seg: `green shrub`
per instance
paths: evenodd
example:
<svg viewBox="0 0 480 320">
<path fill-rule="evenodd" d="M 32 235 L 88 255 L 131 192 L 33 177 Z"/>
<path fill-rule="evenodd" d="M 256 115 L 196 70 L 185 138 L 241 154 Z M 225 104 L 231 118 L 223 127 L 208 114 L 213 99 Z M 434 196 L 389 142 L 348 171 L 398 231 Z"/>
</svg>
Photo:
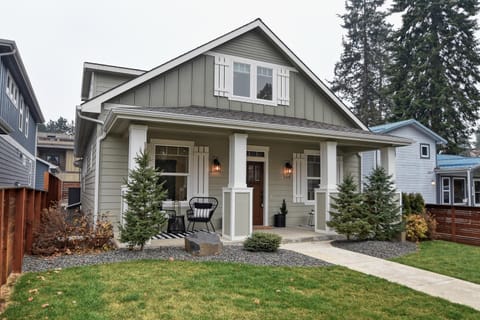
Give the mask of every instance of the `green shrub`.
<svg viewBox="0 0 480 320">
<path fill-rule="evenodd" d="M 258 232 L 254 232 L 251 236 L 244 241 L 244 249 L 248 251 L 259 252 L 275 252 L 279 248 L 281 240 L 281 236 L 274 234 L 270 233 Z"/>
<path fill-rule="evenodd" d="M 425 207 L 425 203 L 423 197 L 420 193 L 402 193 L 402 201 L 403 215 L 416 214 L 420 214 L 424 212 Z"/>
</svg>

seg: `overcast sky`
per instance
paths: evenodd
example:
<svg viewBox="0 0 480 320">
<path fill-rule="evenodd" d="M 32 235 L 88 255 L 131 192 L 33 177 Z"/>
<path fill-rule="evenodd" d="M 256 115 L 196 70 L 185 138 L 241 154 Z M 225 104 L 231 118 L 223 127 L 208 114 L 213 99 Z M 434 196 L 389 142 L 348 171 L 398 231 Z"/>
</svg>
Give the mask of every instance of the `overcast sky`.
<svg viewBox="0 0 480 320">
<path fill-rule="evenodd" d="M 75 1 L 47 0 L 38 1 L 15 0 L 2 2 L 2 16 L 0 20 L 0 38 L 16 41 L 19 50 L 46 120 L 55 119 L 61 116 L 73 121 L 75 106 L 80 103 L 80 91 L 83 61 L 94 62 L 148 70 L 212 39 L 260 17 L 293 52 L 323 80 L 332 79 L 334 64 L 340 58 L 342 33 L 341 20 L 337 15 L 344 12 L 344 1 L 339 0 L 321 1 L 306 0 L 286 1 L 261 0 L 221 1 L 199 0 L 195 1 L 101 0 L 79 0 Z"/>
</svg>

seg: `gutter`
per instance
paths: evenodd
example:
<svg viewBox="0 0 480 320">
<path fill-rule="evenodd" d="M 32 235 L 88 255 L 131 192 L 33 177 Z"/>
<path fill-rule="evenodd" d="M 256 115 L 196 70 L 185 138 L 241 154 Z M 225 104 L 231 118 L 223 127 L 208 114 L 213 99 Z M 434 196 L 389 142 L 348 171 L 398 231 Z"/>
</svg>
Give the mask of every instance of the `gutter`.
<svg viewBox="0 0 480 320">
<path fill-rule="evenodd" d="M 15 48 L 10 52 L 0 53 L 0 57 L 6 56 L 13 55 L 17 52 L 16 48 Z"/>
<path fill-rule="evenodd" d="M 101 135 L 97 137 L 96 142 L 95 166 L 95 181 L 94 204 L 94 225 L 95 227 L 98 218 L 99 200 L 99 185 L 100 157 L 100 149 L 101 143 L 105 138 L 108 133 L 104 130 L 105 126 L 103 121 L 85 116 L 81 114 L 81 111 L 78 105 L 76 109 L 77 111 L 77 116 L 81 119 L 88 121 L 93 122 L 97 124 L 97 129 L 100 127 L 102 131 Z"/>
</svg>

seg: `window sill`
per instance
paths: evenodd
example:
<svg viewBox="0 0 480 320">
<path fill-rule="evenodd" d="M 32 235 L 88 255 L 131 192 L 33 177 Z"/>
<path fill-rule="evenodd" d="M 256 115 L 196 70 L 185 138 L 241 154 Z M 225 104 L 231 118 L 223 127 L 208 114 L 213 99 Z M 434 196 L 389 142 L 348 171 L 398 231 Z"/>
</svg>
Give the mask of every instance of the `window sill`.
<svg viewBox="0 0 480 320">
<path fill-rule="evenodd" d="M 240 96 L 231 95 L 227 97 L 229 100 L 236 101 L 245 102 L 255 104 L 261 104 L 271 106 L 278 106 L 277 102 L 276 104 L 272 99 L 272 101 L 260 99 L 256 99 L 248 97 L 244 97 Z"/>
</svg>

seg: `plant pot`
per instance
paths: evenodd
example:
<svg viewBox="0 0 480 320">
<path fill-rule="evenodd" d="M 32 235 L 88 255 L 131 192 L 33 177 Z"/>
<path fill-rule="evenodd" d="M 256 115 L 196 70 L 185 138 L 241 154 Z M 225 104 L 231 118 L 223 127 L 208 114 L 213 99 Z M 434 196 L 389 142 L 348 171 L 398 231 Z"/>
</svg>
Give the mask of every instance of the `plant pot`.
<svg viewBox="0 0 480 320">
<path fill-rule="evenodd" d="M 285 227 L 286 219 L 286 215 L 280 214 L 275 214 L 274 217 L 274 226 L 277 227 Z"/>
</svg>

